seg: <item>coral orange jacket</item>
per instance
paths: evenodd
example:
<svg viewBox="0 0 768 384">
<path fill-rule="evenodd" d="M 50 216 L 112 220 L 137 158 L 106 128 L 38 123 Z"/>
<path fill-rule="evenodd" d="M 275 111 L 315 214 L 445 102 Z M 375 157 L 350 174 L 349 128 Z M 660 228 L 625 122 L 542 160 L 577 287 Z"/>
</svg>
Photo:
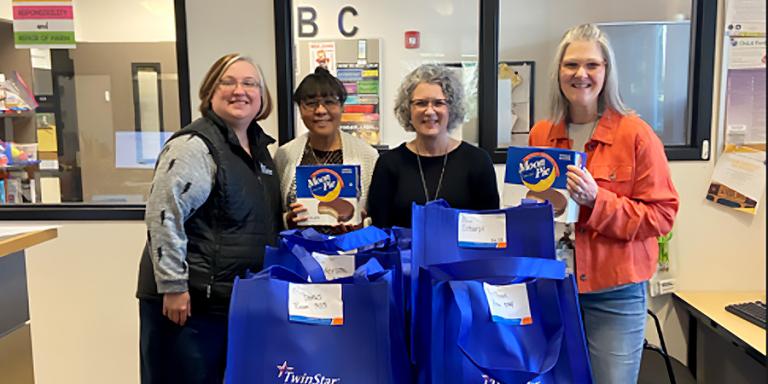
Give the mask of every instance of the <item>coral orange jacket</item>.
<svg viewBox="0 0 768 384">
<path fill-rule="evenodd" d="M 670 172 L 662 142 L 648 125 L 634 114 L 624 115 L 608 109 L 599 120 L 590 140 L 585 145 L 584 150 L 587 154 L 587 168 L 599 186 L 593 209 L 582 205 L 575 229 L 575 271 L 579 292 L 584 293 L 601 290 L 624 284 L 649 280 L 656 270 L 658 255 L 657 237 L 670 232 L 679 207 L 679 197 L 671 179 Z M 532 129 L 529 138 L 529 145 L 545 147 L 571 148 L 572 142 L 569 138 L 564 121 L 556 124 L 546 120 L 538 122 Z"/>
</svg>

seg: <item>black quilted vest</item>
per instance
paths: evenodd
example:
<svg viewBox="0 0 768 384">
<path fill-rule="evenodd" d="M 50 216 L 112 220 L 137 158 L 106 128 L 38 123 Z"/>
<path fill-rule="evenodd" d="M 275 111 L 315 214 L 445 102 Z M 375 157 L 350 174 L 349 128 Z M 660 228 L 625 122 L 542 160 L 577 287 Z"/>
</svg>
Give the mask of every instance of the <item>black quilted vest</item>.
<svg viewBox="0 0 768 384">
<path fill-rule="evenodd" d="M 185 222 L 184 227 L 188 239 L 186 260 L 189 267 L 188 286 L 192 301 L 192 311 L 227 314 L 233 283 L 236 276 L 244 276 L 248 269 L 256 272 L 262 269 L 265 245 L 273 244 L 281 221 L 279 183 L 277 172 L 267 146 L 275 141 L 254 122 L 248 129 L 252 158 L 242 149 L 234 133 L 214 113 L 210 112 L 172 136 L 170 140 L 183 135 L 197 135 L 206 143 L 217 165 L 214 185 L 207 201 Z M 149 238 L 141 259 L 137 298 L 161 298 L 157 292 L 152 264 L 147 247 L 153 246 Z"/>
</svg>

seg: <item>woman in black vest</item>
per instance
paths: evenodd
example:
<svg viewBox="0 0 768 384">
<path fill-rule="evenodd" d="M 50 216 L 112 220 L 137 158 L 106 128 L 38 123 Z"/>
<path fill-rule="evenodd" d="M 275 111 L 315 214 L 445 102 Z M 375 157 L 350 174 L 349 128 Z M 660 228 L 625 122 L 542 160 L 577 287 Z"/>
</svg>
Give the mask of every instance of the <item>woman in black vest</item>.
<svg viewBox="0 0 768 384">
<path fill-rule="evenodd" d="M 278 176 L 267 146 L 275 141 L 256 123 L 269 116 L 272 108 L 271 99 L 260 69 L 250 59 L 237 54 L 229 54 L 218 59 L 206 74 L 199 92 L 201 117 L 172 136 L 159 156 L 145 215 L 148 237 L 141 262 L 139 277 L 141 377 L 143 383 L 222 383 L 226 361 L 227 317 L 233 281 L 249 270 L 257 271 L 262 268 L 265 245 L 274 243 L 280 218 L 280 201 Z"/>
</svg>

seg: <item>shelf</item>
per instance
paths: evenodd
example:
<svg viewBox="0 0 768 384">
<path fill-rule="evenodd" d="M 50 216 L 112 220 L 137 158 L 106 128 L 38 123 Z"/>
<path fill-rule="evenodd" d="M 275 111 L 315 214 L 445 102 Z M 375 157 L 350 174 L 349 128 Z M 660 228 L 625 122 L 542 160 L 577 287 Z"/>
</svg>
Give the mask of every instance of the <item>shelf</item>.
<svg viewBox="0 0 768 384">
<path fill-rule="evenodd" d="M 0 118 L 4 118 L 6 117 L 11 118 L 32 117 L 35 115 L 34 110 L 18 111 L 11 111 L 9 110 L 4 112 L 0 112 Z"/>
<path fill-rule="evenodd" d="M 5 171 L 20 170 L 24 170 L 28 168 L 37 166 L 39 165 L 39 161 L 29 161 L 31 162 L 26 162 L 18 164 L 19 163 L 15 164 L 5 165 L 0 166 L 0 172 Z"/>
</svg>

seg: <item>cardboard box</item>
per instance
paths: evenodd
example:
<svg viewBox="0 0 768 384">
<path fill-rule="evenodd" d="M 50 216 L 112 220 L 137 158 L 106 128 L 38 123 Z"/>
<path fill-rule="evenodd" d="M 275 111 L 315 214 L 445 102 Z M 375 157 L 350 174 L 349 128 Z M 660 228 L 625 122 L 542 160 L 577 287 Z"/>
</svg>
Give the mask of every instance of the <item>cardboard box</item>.
<svg viewBox="0 0 768 384">
<path fill-rule="evenodd" d="M 579 205 L 570 198 L 567 189 L 567 165 L 575 165 L 583 168 L 586 163 L 586 153 L 565 149 L 553 148 L 527 147 L 508 147 L 507 158 L 503 195 L 503 205 L 507 207 L 519 205 L 524 198 L 550 202 L 553 206 L 555 221 L 565 223 L 574 223 L 578 221 Z"/>
<path fill-rule="evenodd" d="M 333 225 L 342 224 L 356 225 L 361 223 L 360 205 L 360 165 L 323 165 L 321 166 L 298 166 L 296 170 L 296 184 L 297 202 L 303 204 L 307 211 L 301 217 L 307 216 L 307 220 L 299 223 L 306 226 L 321 225 Z"/>
</svg>

